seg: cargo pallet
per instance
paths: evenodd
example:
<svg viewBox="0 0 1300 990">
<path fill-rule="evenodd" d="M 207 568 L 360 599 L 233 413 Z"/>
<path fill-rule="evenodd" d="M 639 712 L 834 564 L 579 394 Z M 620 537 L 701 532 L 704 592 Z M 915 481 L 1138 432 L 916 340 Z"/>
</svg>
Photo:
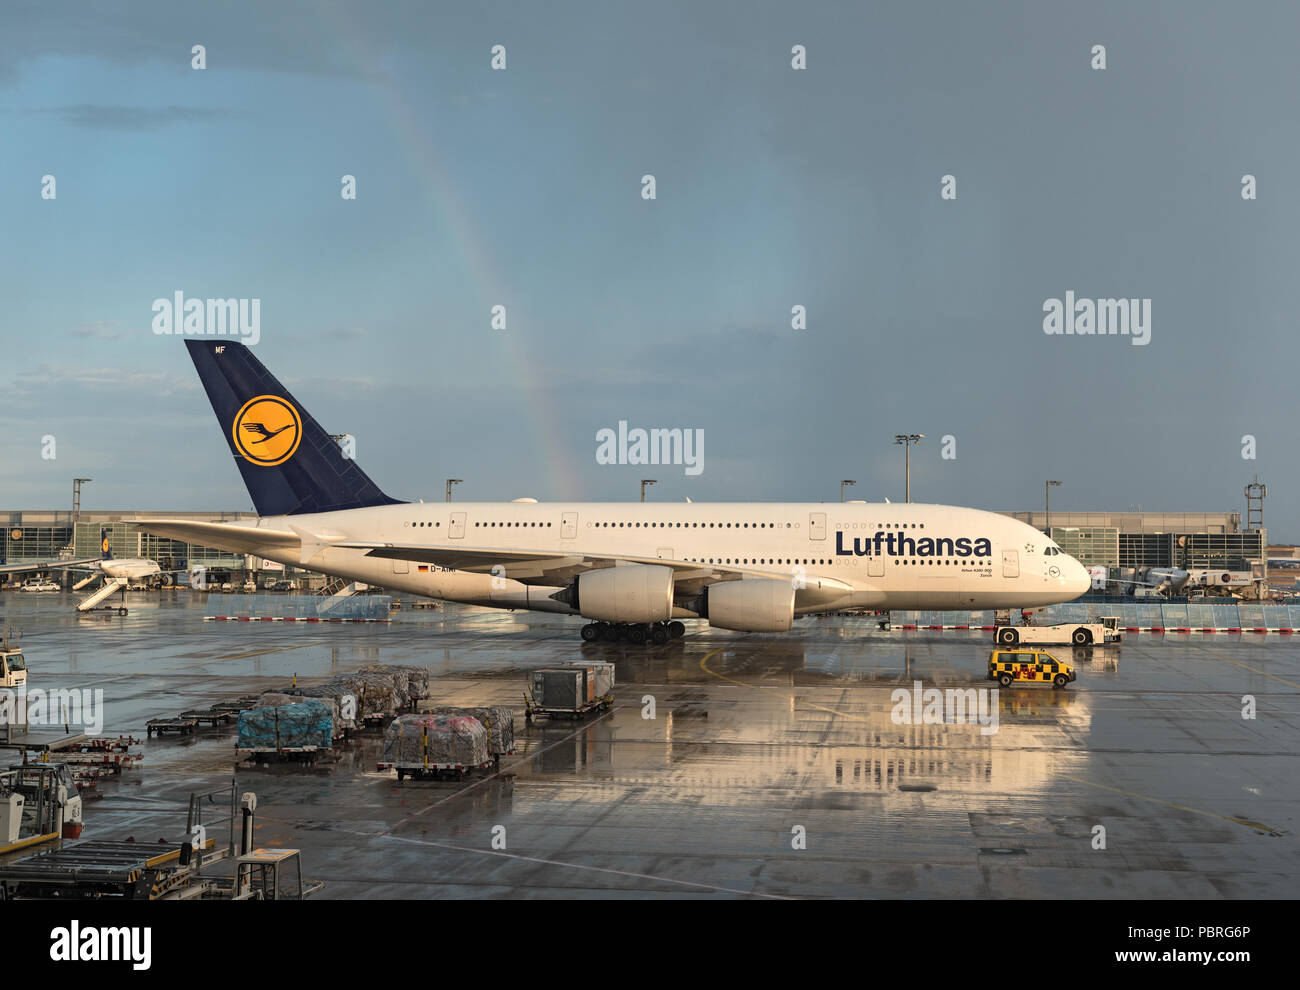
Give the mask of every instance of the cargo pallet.
<svg viewBox="0 0 1300 990">
<path fill-rule="evenodd" d="M 460 780 L 478 770 L 495 769 L 499 768 L 500 756 L 495 756 L 491 761 L 474 766 L 454 764 L 430 764 L 404 765 L 392 763 L 380 763 L 376 765 L 378 771 L 383 772 L 396 769 L 398 782 L 409 776 L 413 780 L 437 779 L 442 780 Z"/>
<path fill-rule="evenodd" d="M 614 699 L 610 697 L 602 698 L 575 708 L 549 708 L 536 705 L 525 695 L 525 724 L 531 724 L 534 718 L 546 717 L 552 719 L 560 719 L 573 720 L 584 718 L 594 712 L 604 712 L 610 710 Z"/>
<path fill-rule="evenodd" d="M 228 725 L 237 718 L 239 713 L 227 710 L 199 709 L 193 709 L 181 713 L 179 717 L 183 719 L 191 719 L 200 724 L 206 724 L 215 727 L 219 725 Z"/>
<path fill-rule="evenodd" d="M 73 768 L 74 775 L 79 782 L 83 777 L 88 778 L 113 775 L 118 777 L 124 769 L 132 767 L 139 763 L 142 758 L 140 754 L 134 754 L 121 751 L 93 751 L 87 752 L 74 751 L 61 754 L 61 759 Z"/>
<path fill-rule="evenodd" d="M 268 750 L 236 749 L 236 770 L 287 764 L 300 764 L 313 768 L 318 762 L 329 763 L 335 762 L 340 756 L 333 750 L 315 746 L 291 747 Z"/>
<path fill-rule="evenodd" d="M 197 732 L 198 720 L 194 718 L 180 717 L 171 718 L 163 717 L 149 720 L 146 725 L 147 737 L 151 737 L 156 734 L 160 736 L 166 733 L 173 733 L 191 735 Z"/>
<path fill-rule="evenodd" d="M 152 846 L 142 843 L 103 841 L 84 841 L 0 866 L 0 900 L 18 897 L 40 897 L 46 899 L 65 899 L 114 897 L 126 899 L 152 899 L 166 892 L 171 886 L 169 872 L 180 857 L 179 848 L 164 845 Z"/>
</svg>

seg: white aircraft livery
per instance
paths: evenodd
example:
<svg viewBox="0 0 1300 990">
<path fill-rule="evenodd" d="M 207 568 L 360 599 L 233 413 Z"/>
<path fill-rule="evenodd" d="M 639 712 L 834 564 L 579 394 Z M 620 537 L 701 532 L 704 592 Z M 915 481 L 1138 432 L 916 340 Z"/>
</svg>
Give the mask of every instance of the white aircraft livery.
<svg viewBox="0 0 1300 990">
<path fill-rule="evenodd" d="M 385 495 L 242 343 L 189 338 L 185 341 L 260 518 L 240 524 L 159 519 L 138 523 L 147 532 L 437 599 L 508 609 L 525 609 L 583 616 L 582 638 L 662 643 L 685 632 L 684 619 L 705 619 L 712 626 L 744 632 L 784 632 L 798 616 L 844 609 L 978 609 L 1025 608 L 1070 601 L 1090 588 L 1089 572 L 1039 531 L 1007 516 L 975 509 L 926 504 L 812 503 L 540 503 L 530 498 L 504 503 L 406 503 Z"/>
</svg>

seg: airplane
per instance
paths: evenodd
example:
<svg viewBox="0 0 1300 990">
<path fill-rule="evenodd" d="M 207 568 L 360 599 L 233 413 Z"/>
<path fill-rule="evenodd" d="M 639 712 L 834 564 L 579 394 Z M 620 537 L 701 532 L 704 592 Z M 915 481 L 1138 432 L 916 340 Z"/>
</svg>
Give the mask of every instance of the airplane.
<svg viewBox="0 0 1300 990">
<path fill-rule="evenodd" d="M 1069 601 L 1090 589 L 1089 572 L 1039 530 L 998 513 L 944 505 L 847 503 L 542 503 L 527 497 L 504 503 L 410 503 L 385 495 L 244 344 L 191 338 L 184 341 L 260 518 L 236 523 L 154 518 L 137 523 L 146 532 L 436 599 L 507 609 L 522 609 L 586 617 L 582 640 L 616 639 L 660 644 L 685 633 L 684 619 L 704 619 L 713 627 L 743 632 L 787 632 L 796 617 L 846 609 L 991 609 L 1033 607 Z"/>
<path fill-rule="evenodd" d="M 178 572 L 165 572 L 157 561 L 144 557 L 114 558 L 112 552 L 106 528 L 101 528 L 101 558 L 88 565 L 65 565 L 72 569 L 98 571 L 110 579 L 125 579 L 129 581 L 136 581 L 156 575 L 170 575 Z"/>
<path fill-rule="evenodd" d="M 164 573 L 158 562 L 151 559 L 139 557 L 125 558 L 113 558 L 106 528 L 101 528 L 101 556 L 97 558 L 85 558 L 73 560 L 55 560 L 18 565 L 0 566 L 0 574 L 66 570 L 96 571 L 109 578 L 123 578 L 133 581 Z"/>
<path fill-rule="evenodd" d="M 1172 567 L 1116 568 L 1116 576 L 1112 577 L 1110 568 L 1101 565 L 1088 568 L 1092 581 L 1092 589 L 1105 593 L 1112 586 L 1118 587 L 1118 594 L 1133 596 L 1138 587 L 1150 589 L 1152 594 L 1175 595 L 1182 592 L 1192 575 L 1188 570 Z"/>
</svg>

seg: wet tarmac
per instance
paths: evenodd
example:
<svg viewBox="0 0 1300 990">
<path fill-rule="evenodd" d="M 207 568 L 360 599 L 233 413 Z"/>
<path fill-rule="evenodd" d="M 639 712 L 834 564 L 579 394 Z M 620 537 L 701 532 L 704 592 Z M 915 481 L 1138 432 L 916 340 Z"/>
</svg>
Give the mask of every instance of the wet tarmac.
<svg viewBox="0 0 1300 990">
<path fill-rule="evenodd" d="M 204 600 L 184 592 L 131 594 L 129 616 L 75 614 L 74 596 L 10 594 L 0 599 L 4 625 L 22 629 L 32 688 L 102 689 L 105 735 L 145 735 L 145 721 L 236 696 L 384 662 L 427 665 L 439 703 L 513 706 L 519 750 L 496 774 L 459 782 L 411 782 L 376 772 L 380 735 L 353 741 L 330 769 L 234 772 L 234 728 L 145 741 L 143 764 L 87 792 L 85 839 L 180 840 L 189 794 L 230 787 L 258 793 L 258 843 L 302 848 L 306 875 L 326 882 L 326 898 L 543 897 L 986 898 L 990 897 L 1263 898 L 1294 896 L 1300 865 L 1296 838 L 1300 796 L 1300 637 L 1241 635 L 1130 636 L 1119 647 L 1053 651 L 1076 665 L 1079 679 L 1062 692 L 1037 684 L 984 695 L 990 633 L 879 631 L 867 618 L 831 617 L 800 621 L 787 636 L 750 636 L 689 627 L 686 638 L 663 647 L 580 643 L 580 620 L 455 606 L 398 612 L 389 624 L 203 623 Z M 618 668 L 614 710 L 585 722 L 523 723 L 523 695 L 532 669 L 584 658 L 613 660 Z M 976 691 L 967 714 L 932 705 L 931 689 Z M 921 684 L 919 700 L 894 694 Z"/>
</svg>

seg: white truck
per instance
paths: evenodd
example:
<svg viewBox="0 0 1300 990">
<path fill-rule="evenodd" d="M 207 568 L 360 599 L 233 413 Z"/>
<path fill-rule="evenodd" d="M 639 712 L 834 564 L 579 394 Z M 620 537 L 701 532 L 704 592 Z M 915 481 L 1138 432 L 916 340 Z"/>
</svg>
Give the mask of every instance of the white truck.
<svg viewBox="0 0 1300 990">
<path fill-rule="evenodd" d="M 7 689 L 25 688 L 27 680 L 27 670 L 21 648 L 16 641 L 11 642 L 11 633 L 6 629 L 0 642 L 0 688 Z"/>
<path fill-rule="evenodd" d="M 1069 644 L 1080 646 L 1118 642 L 1122 639 L 1118 616 L 1099 617 L 1098 622 L 1068 623 L 1045 626 L 1000 624 L 995 627 L 995 642 L 1002 646 L 1037 644 Z"/>
</svg>

